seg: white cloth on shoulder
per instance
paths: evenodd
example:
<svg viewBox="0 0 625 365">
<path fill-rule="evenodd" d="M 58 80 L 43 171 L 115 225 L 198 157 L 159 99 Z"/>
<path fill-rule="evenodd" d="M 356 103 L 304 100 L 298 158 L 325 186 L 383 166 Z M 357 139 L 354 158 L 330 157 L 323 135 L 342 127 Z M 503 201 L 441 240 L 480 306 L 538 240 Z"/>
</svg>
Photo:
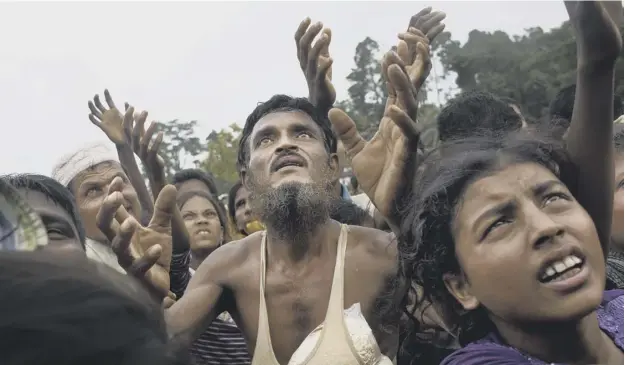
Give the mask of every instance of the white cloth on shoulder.
<svg viewBox="0 0 625 365">
<path fill-rule="evenodd" d="M 87 238 L 85 246 L 86 252 L 87 257 L 91 260 L 96 261 L 102 263 L 119 272 L 125 275 L 126 271 L 119 265 L 116 254 L 113 251 L 111 247 L 107 245 L 91 239 Z"/>
<path fill-rule="evenodd" d="M 83 146 L 79 149 L 67 154 L 60 158 L 58 163 L 53 168 L 51 177 L 63 185 L 68 186 L 71 181 L 81 172 L 100 163 L 110 161 L 119 162 L 116 150 L 111 147 L 111 142 L 93 142 Z"/>
</svg>

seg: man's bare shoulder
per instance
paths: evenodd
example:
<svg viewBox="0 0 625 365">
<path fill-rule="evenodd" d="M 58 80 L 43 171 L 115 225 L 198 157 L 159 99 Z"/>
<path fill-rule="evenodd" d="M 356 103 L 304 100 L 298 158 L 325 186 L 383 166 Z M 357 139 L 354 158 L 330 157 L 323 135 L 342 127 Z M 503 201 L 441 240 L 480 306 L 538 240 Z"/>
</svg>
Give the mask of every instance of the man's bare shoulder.
<svg viewBox="0 0 625 365">
<path fill-rule="evenodd" d="M 247 261 L 251 259 L 257 259 L 262 233 L 258 232 L 239 240 L 233 241 L 223 245 L 210 254 L 199 266 L 194 276 L 207 277 L 211 277 L 211 280 L 222 282 L 234 276 L 238 270 L 243 269 L 248 266 Z"/>
<path fill-rule="evenodd" d="M 358 254 L 365 260 L 375 263 L 376 269 L 395 273 L 397 265 L 397 243 L 394 234 L 372 228 L 359 226 L 349 226 L 349 242 Z"/>
</svg>

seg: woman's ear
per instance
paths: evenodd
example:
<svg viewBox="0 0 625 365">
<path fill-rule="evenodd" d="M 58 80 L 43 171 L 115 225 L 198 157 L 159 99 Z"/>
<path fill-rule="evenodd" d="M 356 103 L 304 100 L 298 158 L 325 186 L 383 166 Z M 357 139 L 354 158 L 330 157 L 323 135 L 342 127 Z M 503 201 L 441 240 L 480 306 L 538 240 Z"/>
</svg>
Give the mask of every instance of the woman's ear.
<svg viewBox="0 0 625 365">
<path fill-rule="evenodd" d="M 443 277 L 447 289 L 456 299 L 463 307 L 464 309 L 468 311 L 476 309 L 480 304 L 478 299 L 472 295 L 471 290 L 471 286 L 465 275 L 461 274 L 445 274 Z"/>
</svg>

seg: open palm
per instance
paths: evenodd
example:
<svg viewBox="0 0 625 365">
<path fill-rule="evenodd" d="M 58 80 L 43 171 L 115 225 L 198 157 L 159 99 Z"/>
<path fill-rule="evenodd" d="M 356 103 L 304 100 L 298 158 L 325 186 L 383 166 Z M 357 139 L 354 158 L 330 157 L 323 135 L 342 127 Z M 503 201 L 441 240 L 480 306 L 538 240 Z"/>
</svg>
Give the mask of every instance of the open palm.
<svg viewBox="0 0 625 365">
<path fill-rule="evenodd" d="M 383 74 L 387 83 L 389 95 L 384 114 L 377 132 L 371 140 L 367 142 L 359 135 L 355 124 L 347 114 L 337 108 L 330 110 L 329 117 L 351 160 L 351 165 L 360 185 L 379 211 L 389 220 L 397 216 L 396 199 L 412 181 L 419 155 L 418 146 L 420 127 L 415 121 L 417 112 L 417 95 L 429 73 L 431 66 L 429 51 L 429 42 L 445 28 L 440 23 L 446 14 L 437 12 L 433 13 L 428 7 L 411 19 L 419 28 L 410 27 L 408 32 L 400 35 L 400 41 L 397 49 L 398 53 L 391 51 L 386 54 L 382 64 Z"/>
</svg>

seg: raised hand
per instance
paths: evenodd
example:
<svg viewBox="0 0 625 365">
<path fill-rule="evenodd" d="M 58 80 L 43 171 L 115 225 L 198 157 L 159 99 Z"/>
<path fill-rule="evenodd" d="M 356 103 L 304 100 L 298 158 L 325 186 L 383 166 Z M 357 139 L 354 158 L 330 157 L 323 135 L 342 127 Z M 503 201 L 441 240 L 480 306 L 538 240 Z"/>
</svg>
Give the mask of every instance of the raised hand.
<svg viewBox="0 0 625 365">
<path fill-rule="evenodd" d="M 134 152 L 139 157 L 146 169 L 151 186 L 152 193 L 155 199 L 162 188 L 166 185 L 165 164 L 163 159 L 159 154 L 159 150 L 163 140 L 163 133 L 159 132 L 153 141 L 153 136 L 156 131 L 157 123 L 153 122 L 145 131 L 145 124 L 147 116 L 147 112 L 143 112 L 137 118 L 132 133 L 132 144 Z"/>
<path fill-rule="evenodd" d="M 351 166 L 363 190 L 369 197 L 380 212 L 393 224 L 398 212 L 395 208 L 398 194 L 403 191 L 406 185 L 412 181 L 417 161 L 417 148 L 420 131 L 420 127 L 409 114 L 416 114 L 416 87 L 421 86 L 412 82 L 403 63 L 395 53 L 389 52 L 385 57 L 385 62 L 387 69 L 387 75 L 390 85 L 396 93 L 396 102 L 388 104 L 379 127 L 378 131 L 370 141 L 365 141 L 358 133 L 354 122 L 342 111 L 335 108 L 330 111 L 329 117 L 351 160 Z M 426 72 L 424 60 L 429 59 L 429 50 L 422 45 L 417 48 L 419 54 L 412 65 L 417 71 L 417 65 L 421 65 L 421 72 Z M 416 71 L 414 80 L 421 80 Z"/>
<path fill-rule="evenodd" d="M 99 95 L 95 95 L 92 101 L 88 101 L 88 106 L 91 112 L 89 116 L 90 121 L 104 132 L 111 141 L 117 145 L 127 144 L 130 136 L 129 131 L 124 129 L 124 117 L 116 107 L 108 90 L 104 90 L 104 95 L 108 108 L 104 106 L 100 100 Z"/>
<path fill-rule="evenodd" d="M 302 70 L 306 78 L 309 90 L 309 100 L 315 105 L 323 110 L 329 110 L 335 102 L 336 97 L 336 93 L 331 81 L 332 75 L 331 65 L 333 61 L 330 57 L 329 52 L 329 46 L 331 39 L 331 30 L 328 28 L 323 29 L 322 23 L 318 22 L 311 26 L 311 20 L 307 18 L 300 23 L 295 35 L 295 39 L 297 50 L 297 56 Z M 313 41 L 321 31 L 321 35 L 312 46 Z"/>
<path fill-rule="evenodd" d="M 399 42 L 394 51 L 405 68 L 407 74 L 414 87 L 412 91 L 413 95 L 414 103 L 405 106 L 407 114 L 416 121 L 417 95 L 428 76 L 431 69 L 431 63 L 429 51 L 429 47 L 432 41 L 444 30 L 445 26 L 442 22 L 445 18 L 446 14 L 438 11 L 432 12 L 431 6 L 422 10 L 411 18 L 407 32 L 398 34 Z M 382 66 L 382 73 L 383 77 L 386 82 L 388 97 L 386 107 L 393 105 L 396 101 L 396 92 L 391 85 L 388 74 L 388 68 L 391 63 L 397 63 L 397 59 L 393 56 L 392 62 L 385 56 Z"/>
<path fill-rule="evenodd" d="M 604 7 L 601 2 L 593 1 L 565 1 L 565 5 L 572 24 L 575 30 L 577 46 L 578 60 L 578 66 L 592 64 L 601 64 L 604 62 L 614 62 L 622 52 L 622 40 L 617 26 L 613 21 Z"/>
<path fill-rule="evenodd" d="M 97 223 L 100 230 L 109 238 L 113 250 L 117 255 L 119 264 L 130 274 L 142 280 L 152 292 L 162 297 L 168 296 L 169 290 L 169 271 L 172 253 L 171 219 L 176 209 L 176 190 L 174 186 L 168 185 L 162 189 L 154 204 L 154 213 L 149 224 L 145 227 L 135 220 L 126 210 L 123 205 L 124 199 L 121 193 L 122 182 L 120 178 L 115 178 L 109 187 L 109 191 L 97 216 Z"/>
</svg>

